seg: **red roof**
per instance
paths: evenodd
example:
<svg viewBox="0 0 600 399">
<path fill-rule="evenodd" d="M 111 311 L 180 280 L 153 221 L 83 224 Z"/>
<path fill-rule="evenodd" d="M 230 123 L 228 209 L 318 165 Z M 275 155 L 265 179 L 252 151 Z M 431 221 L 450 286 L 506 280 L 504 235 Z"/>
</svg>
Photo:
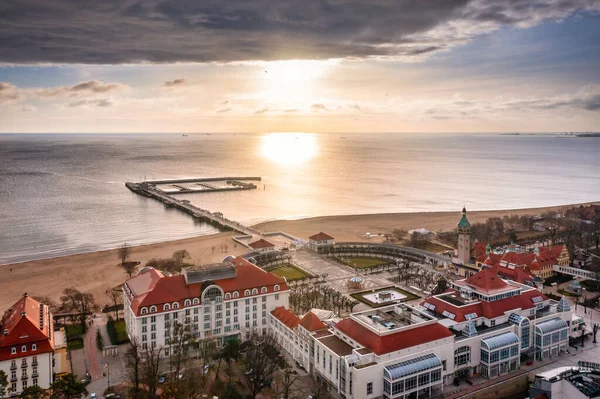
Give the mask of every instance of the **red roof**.
<svg viewBox="0 0 600 399">
<path fill-rule="evenodd" d="M 274 309 L 271 313 L 275 317 L 284 324 L 291 329 L 293 329 L 297 327 L 300 321 L 299 317 L 289 310 L 283 306 L 279 306 Z"/>
<path fill-rule="evenodd" d="M 364 326 L 350 318 L 341 321 L 336 324 L 335 328 L 355 341 L 371 350 L 378 355 L 397 351 L 430 342 L 455 336 L 450 330 L 438 323 L 430 324 L 420 327 L 403 330 L 399 330 L 398 332 L 381 336 Z"/>
<path fill-rule="evenodd" d="M 321 232 L 309 237 L 310 240 L 317 241 L 322 241 L 333 240 L 334 238 L 325 233 Z"/>
<path fill-rule="evenodd" d="M 431 297 L 421 303 L 422 306 L 425 302 L 435 306 L 434 313 L 441 315 L 446 311 L 455 315 L 454 321 L 459 322 L 466 321 L 465 315 L 472 313 L 476 313 L 478 317 L 484 317 L 488 319 L 492 319 L 503 315 L 507 312 L 520 309 L 524 310 L 533 308 L 537 305 L 531 300 L 535 297 L 542 297 L 543 301 L 549 299 L 540 292 L 532 288 L 531 290 L 523 292 L 519 295 L 490 302 L 479 301 L 465 306 L 457 306 L 441 299 L 437 296 Z M 460 295 L 456 290 L 456 295 Z"/>
<path fill-rule="evenodd" d="M 42 353 L 52 352 L 54 348 L 52 316 L 47 307 L 36 300 L 28 296 L 24 296 L 9 309 L 5 312 L 1 320 L 0 331 L 0 360 L 6 360 L 23 356 L 29 356 Z M 40 304 L 42 309 L 42 328 L 40 328 Z M 17 353 L 13 355 L 10 350 L 14 347 L 17 348 Z M 33 352 L 31 344 L 36 344 L 36 350 Z M 26 352 L 22 352 L 21 347 L 26 345 Z"/>
<path fill-rule="evenodd" d="M 302 319 L 299 324 L 306 329 L 311 332 L 327 328 L 327 326 L 313 313 L 309 311 Z"/>
<path fill-rule="evenodd" d="M 178 302 L 180 309 L 184 307 L 185 299 L 201 298 L 202 283 L 186 284 L 184 275 L 179 275 L 167 277 L 153 269 L 125 281 L 127 287 L 131 290 L 134 297 L 131 302 L 132 311 L 138 316 L 142 307 L 157 306 L 157 313 L 161 313 L 163 309 L 162 304 Z M 247 297 L 243 291 L 258 288 L 258 295 L 262 294 L 262 287 L 266 288 L 268 293 L 275 293 L 275 285 L 279 285 L 279 291 L 286 291 L 288 287 L 284 279 L 264 270 L 242 258 L 238 257 L 231 262 L 236 266 L 236 277 L 212 281 L 223 290 L 224 294 L 238 292 L 240 298 Z"/>
<path fill-rule="evenodd" d="M 499 292 L 511 289 L 511 287 L 504 281 L 494 272 L 488 269 L 484 269 L 463 281 L 468 285 L 475 287 L 477 291 L 482 292 L 488 294 Z M 461 283 L 459 280 L 455 283 Z"/>
<path fill-rule="evenodd" d="M 264 248 L 275 247 L 275 245 L 263 239 L 261 239 L 259 240 L 249 244 L 248 245 L 254 249 L 260 249 Z"/>
<path fill-rule="evenodd" d="M 534 252 L 519 253 L 513 252 L 508 252 L 502 255 L 491 253 L 489 254 L 494 266 L 501 266 L 502 268 L 506 268 L 506 266 L 503 262 L 514 264 L 522 268 L 531 267 L 531 263 L 537 258 L 538 263 L 542 269 L 545 266 L 550 266 L 557 263 L 557 260 L 565 248 L 561 245 L 555 245 L 550 247 L 538 247 L 539 253 L 538 257 Z M 484 263 L 488 256 L 486 255 L 477 256 L 477 262 Z"/>
<path fill-rule="evenodd" d="M 477 258 L 482 255 L 486 254 L 486 249 L 487 245 L 484 243 L 480 241 L 476 241 L 474 244 L 474 249 L 473 249 L 475 256 L 475 258 Z"/>
</svg>

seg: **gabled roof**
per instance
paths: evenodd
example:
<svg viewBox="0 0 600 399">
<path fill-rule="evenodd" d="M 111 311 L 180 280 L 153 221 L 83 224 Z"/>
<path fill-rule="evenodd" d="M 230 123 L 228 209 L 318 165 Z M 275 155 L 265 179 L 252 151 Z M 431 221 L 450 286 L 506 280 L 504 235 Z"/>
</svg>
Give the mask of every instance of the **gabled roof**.
<svg viewBox="0 0 600 399">
<path fill-rule="evenodd" d="M 351 318 L 347 318 L 339 322 L 335 325 L 335 329 L 346 335 L 361 345 L 370 349 L 377 355 L 393 352 L 430 342 L 454 336 L 451 331 L 439 323 L 429 324 L 424 326 L 407 329 L 400 329 L 398 332 L 381 336 L 360 324 Z"/>
<path fill-rule="evenodd" d="M 482 292 L 489 295 L 494 293 L 508 290 L 513 287 L 510 286 L 498 276 L 497 273 L 489 269 L 482 269 L 481 271 L 473 275 L 464 281 L 465 284 L 460 285 L 468 285 L 474 287 L 477 291 Z M 459 280 L 455 283 L 461 283 Z"/>
<path fill-rule="evenodd" d="M 294 313 L 287 309 L 283 306 L 279 306 L 274 309 L 271 313 L 272 315 L 288 327 L 288 328 L 293 329 L 297 327 L 299 323 L 300 319 Z"/>
<path fill-rule="evenodd" d="M 259 240 L 248 244 L 251 248 L 256 249 L 260 249 L 264 248 L 275 247 L 275 245 L 263 239 L 261 239 Z"/>
<path fill-rule="evenodd" d="M 310 240 L 317 241 L 322 241 L 333 240 L 334 238 L 325 233 L 321 232 L 309 237 Z"/>
<path fill-rule="evenodd" d="M 315 314 L 309 311 L 302 319 L 300 322 L 300 325 L 310 332 L 312 332 L 323 329 L 328 327 L 315 315 Z"/>
<path fill-rule="evenodd" d="M 27 345 L 26 356 L 54 351 L 52 317 L 47 306 L 40 304 L 40 302 L 26 295 L 19 299 L 10 309 L 5 312 L 1 320 L 0 333 L 0 360 L 4 360 L 23 356 L 20 346 Z M 17 354 L 11 355 L 11 347 L 17 347 Z M 35 343 L 37 347 L 35 352 L 31 352 L 31 344 Z M 42 310 L 42 323 L 40 329 L 40 305 Z"/>
</svg>

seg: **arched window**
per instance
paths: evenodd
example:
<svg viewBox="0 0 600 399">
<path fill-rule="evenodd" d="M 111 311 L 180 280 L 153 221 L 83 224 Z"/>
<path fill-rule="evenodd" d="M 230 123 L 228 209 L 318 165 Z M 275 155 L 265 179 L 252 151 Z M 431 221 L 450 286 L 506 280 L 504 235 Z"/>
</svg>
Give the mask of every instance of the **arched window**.
<svg viewBox="0 0 600 399">
<path fill-rule="evenodd" d="M 155 307 L 154 305 L 150 307 L 150 312 L 153 313 L 157 311 L 156 305 Z"/>
<path fill-rule="evenodd" d="M 225 298 L 226 300 L 231 298 L 231 294 L 230 293 L 226 293 L 225 296 Z"/>
<path fill-rule="evenodd" d="M 165 311 L 170 310 L 170 304 L 164 304 L 163 306 L 163 310 Z"/>
<path fill-rule="evenodd" d="M 184 302 L 184 306 L 189 306 L 191 305 L 191 301 L 190 299 L 186 299 Z"/>
<path fill-rule="evenodd" d="M 266 293 L 267 292 L 267 288 L 266 287 L 262 287 L 261 289 L 261 293 Z"/>
<path fill-rule="evenodd" d="M 205 304 L 209 302 L 222 302 L 222 299 L 223 295 L 222 291 L 218 286 L 214 285 L 207 287 L 202 294 L 202 302 Z"/>
<path fill-rule="evenodd" d="M 172 308 L 175 309 L 179 309 L 179 304 L 178 302 L 174 302 L 172 305 Z"/>
<path fill-rule="evenodd" d="M 234 291 L 233 296 L 233 298 L 237 298 L 239 297 L 239 293 L 236 291 Z"/>
<path fill-rule="evenodd" d="M 258 289 L 254 288 L 253 290 L 252 288 L 252 293 L 253 295 L 258 294 Z"/>
<path fill-rule="evenodd" d="M 144 306 L 141 310 L 141 314 L 145 314 L 148 313 L 148 309 L 145 307 Z"/>
<path fill-rule="evenodd" d="M 250 294 L 250 290 L 246 289 L 244 292 L 244 296 L 249 296 Z"/>
<path fill-rule="evenodd" d="M 278 285 L 274 285 L 274 291 L 279 291 L 280 290 L 280 286 Z"/>
<path fill-rule="evenodd" d="M 194 298 L 193 300 L 193 304 L 196 305 L 200 303 L 198 302 L 200 302 L 198 298 Z"/>
</svg>

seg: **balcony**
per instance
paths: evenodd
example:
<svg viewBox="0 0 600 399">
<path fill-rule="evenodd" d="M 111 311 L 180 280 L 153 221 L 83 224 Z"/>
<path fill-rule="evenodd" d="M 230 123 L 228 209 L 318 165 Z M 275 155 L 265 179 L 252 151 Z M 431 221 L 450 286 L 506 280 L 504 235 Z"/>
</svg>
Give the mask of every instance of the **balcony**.
<svg viewBox="0 0 600 399">
<path fill-rule="evenodd" d="M 12 376 L 10 380 L 10 382 L 15 382 L 19 379 L 15 376 Z"/>
<path fill-rule="evenodd" d="M 31 365 L 33 366 L 37 366 L 38 365 L 38 361 L 37 360 L 33 360 L 35 361 L 32 361 Z"/>
<path fill-rule="evenodd" d="M 16 362 L 15 364 L 11 364 L 10 370 L 16 370 L 17 368 Z"/>
<path fill-rule="evenodd" d="M 22 380 L 27 380 L 29 378 L 27 374 L 22 374 L 21 379 Z"/>
<path fill-rule="evenodd" d="M 22 363 L 21 366 L 22 370 L 23 369 L 28 367 L 28 364 L 26 363 Z"/>
<path fill-rule="evenodd" d="M 38 378 L 39 375 L 38 372 L 33 372 L 32 374 L 32 378 Z"/>
</svg>

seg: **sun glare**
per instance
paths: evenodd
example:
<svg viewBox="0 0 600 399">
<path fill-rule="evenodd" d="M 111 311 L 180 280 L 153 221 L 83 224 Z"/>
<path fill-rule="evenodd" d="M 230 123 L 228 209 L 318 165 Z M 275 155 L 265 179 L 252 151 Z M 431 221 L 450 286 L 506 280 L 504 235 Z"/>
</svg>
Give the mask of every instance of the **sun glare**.
<svg viewBox="0 0 600 399">
<path fill-rule="evenodd" d="M 325 74 L 329 68 L 338 63 L 337 60 L 318 61 L 314 60 L 291 60 L 287 61 L 276 61 L 264 63 L 261 67 L 260 73 L 262 78 L 262 85 L 261 96 L 265 101 L 281 103 L 285 103 L 300 102 L 310 100 L 315 93 L 316 86 L 315 82 Z"/>
<path fill-rule="evenodd" d="M 262 137 L 261 152 L 263 156 L 283 166 L 288 166 L 297 165 L 314 157 L 317 153 L 317 146 L 315 138 L 313 134 L 301 133 L 272 133 Z"/>
</svg>

